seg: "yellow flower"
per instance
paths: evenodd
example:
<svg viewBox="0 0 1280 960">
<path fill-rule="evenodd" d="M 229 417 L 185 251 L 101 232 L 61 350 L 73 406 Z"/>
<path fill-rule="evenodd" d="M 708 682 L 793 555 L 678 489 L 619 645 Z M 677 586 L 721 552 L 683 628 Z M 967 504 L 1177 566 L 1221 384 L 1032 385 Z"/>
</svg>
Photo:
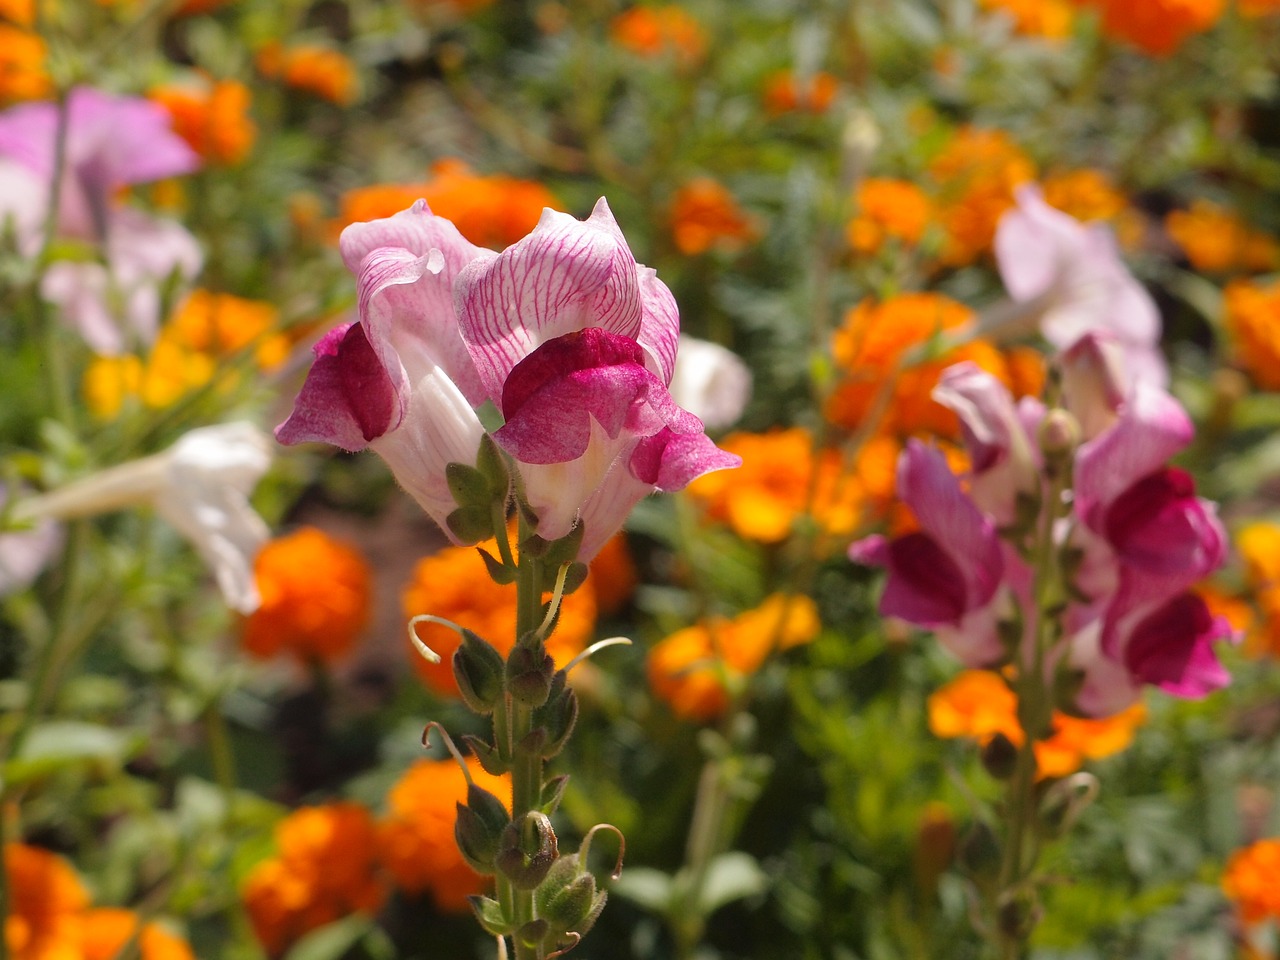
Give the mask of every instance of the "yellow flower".
<svg viewBox="0 0 1280 960">
<path fill-rule="evenodd" d="M 254 569 L 261 605 L 244 621 L 241 643 L 254 656 L 266 658 L 284 651 L 304 662 L 312 660 L 331 661 L 348 652 L 368 624 L 371 611 L 372 573 L 361 552 L 314 527 L 304 527 L 292 534 L 275 539 L 264 546 L 255 559 Z"/>
<path fill-rule="evenodd" d="M 715 618 L 670 634 L 650 651 L 647 670 L 652 690 L 680 716 L 701 722 L 713 719 L 728 707 L 734 690 L 741 687 L 747 678 L 758 671 L 771 654 L 810 642 L 822 628 L 815 603 L 808 596 L 773 594 L 759 606 L 732 619 Z"/>
<path fill-rule="evenodd" d="M 466 802 L 466 781 L 454 759 L 417 761 L 391 789 L 387 797 L 389 812 L 378 824 L 378 846 L 380 859 L 399 887 L 412 894 L 429 892 L 438 908 L 461 913 L 468 908 L 468 896 L 484 892 L 486 882 L 467 865 L 458 849 L 454 831 L 457 804 Z M 510 787 L 508 779 L 487 774 L 473 758 L 468 758 L 468 769 L 476 784 L 510 805 Z"/>
<path fill-rule="evenodd" d="M 446 619 L 474 631 L 505 655 L 514 646 L 517 617 L 515 584 L 499 585 L 493 581 L 475 547 L 447 547 L 419 562 L 402 594 L 402 608 L 406 616 L 429 614 Z M 586 646 L 595 629 L 596 603 L 591 589 L 584 587 L 563 598 L 558 625 L 547 641 L 547 650 L 558 666 L 563 666 Z M 419 623 L 416 628 L 419 638 L 441 657 L 441 663 L 431 664 L 410 648 L 410 658 L 420 677 L 439 694 L 458 695 L 450 660 L 461 639 L 452 629 L 429 623 Z M 498 553 L 495 541 L 478 545 L 495 557 Z"/>
</svg>

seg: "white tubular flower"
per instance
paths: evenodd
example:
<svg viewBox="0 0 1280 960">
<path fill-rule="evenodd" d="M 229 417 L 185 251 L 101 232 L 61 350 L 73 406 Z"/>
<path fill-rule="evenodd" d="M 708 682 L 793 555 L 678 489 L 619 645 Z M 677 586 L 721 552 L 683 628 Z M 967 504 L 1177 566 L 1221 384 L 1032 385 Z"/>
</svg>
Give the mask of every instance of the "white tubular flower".
<svg viewBox="0 0 1280 960">
<path fill-rule="evenodd" d="M 752 375 L 745 363 L 733 352 L 719 344 L 681 334 L 674 371 L 669 389 L 676 403 L 702 420 L 707 429 L 718 430 L 729 427 L 739 419 L 752 395 Z"/>
<path fill-rule="evenodd" d="M 15 507 L 14 515 L 17 520 L 72 519 L 140 506 L 150 506 L 188 540 L 211 568 L 228 604 L 241 613 L 250 613 L 260 604 L 253 574 L 253 558 L 270 533 L 266 525 L 249 504 L 248 496 L 271 463 L 270 440 L 261 430 L 244 421 L 191 430 L 163 452 L 112 467 L 44 495 L 27 499 Z"/>
</svg>

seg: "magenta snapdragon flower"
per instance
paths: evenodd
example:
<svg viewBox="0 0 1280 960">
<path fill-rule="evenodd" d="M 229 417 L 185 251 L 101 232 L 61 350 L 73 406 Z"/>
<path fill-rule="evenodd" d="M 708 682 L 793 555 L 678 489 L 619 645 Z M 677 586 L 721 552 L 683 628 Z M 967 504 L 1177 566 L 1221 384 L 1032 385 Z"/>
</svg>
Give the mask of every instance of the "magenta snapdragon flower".
<svg viewBox="0 0 1280 960">
<path fill-rule="evenodd" d="M 1190 587 L 1224 563 L 1227 540 L 1213 504 L 1196 496 L 1190 475 L 1166 463 L 1192 439 L 1192 423 L 1174 398 L 1149 382 L 1110 383 L 1104 373 L 1120 369 L 1104 355 L 1124 348 L 1108 337 L 1094 332 L 1065 354 L 1068 424 L 1091 424 L 1074 441 L 1069 506 L 1050 534 L 1070 584 L 1054 647 L 1043 652 L 1045 668 L 1075 670 L 1080 677 L 1074 706 L 1093 715 L 1109 715 L 1131 704 L 1146 684 L 1180 697 L 1202 697 L 1229 680 L 1214 651 L 1216 642 L 1232 637 L 1228 623 L 1212 614 Z M 934 630 L 942 643 L 970 667 L 992 667 L 1011 660 L 1027 668 L 1035 642 L 1032 611 L 1035 570 L 1017 544 L 1018 501 L 1052 495 L 1044 451 L 1047 411 L 1035 400 L 1015 404 L 1001 383 L 969 362 L 945 370 L 933 396 L 960 416 L 971 463 L 966 490 L 940 454 L 916 440 L 909 443 L 899 462 L 898 496 L 915 512 L 920 531 L 888 541 L 875 537 L 852 545 L 853 560 L 885 566 L 889 572 L 879 611 Z M 1011 650 L 1008 625 L 1021 622 L 1026 630 Z"/>
<path fill-rule="evenodd" d="M 675 299 L 652 270 L 637 263 L 603 199 L 585 222 L 547 209 L 532 233 L 500 254 L 465 241 L 452 223 L 431 213 L 424 200 L 390 218 L 348 226 L 340 240 L 344 261 L 357 277 L 360 319 L 332 330 L 315 348 L 315 361 L 290 417 L 276 429 L 280 442 L 322 441 L 353 452 L 369 446 L 385 459 L 402 485 L 455 541 L 445 519 L 456 506 L 445 473 L 448 463 L 473 464 L 485 429 L 477 410 L 491 404 L 503 421 L 491 437 L 517 464 L 524 498 L 538 518 L 537 533 L 550 541 L 566 536 L 579 520 L 585 529 L 579 560 L 592 557 L 641 498 L 655 490 L 676 491 L 704 472 L 738 465 L 740 459 L 714 447 L 697 418 L 677 405 L 669 393 L 680 331 Z"/>
</svg>

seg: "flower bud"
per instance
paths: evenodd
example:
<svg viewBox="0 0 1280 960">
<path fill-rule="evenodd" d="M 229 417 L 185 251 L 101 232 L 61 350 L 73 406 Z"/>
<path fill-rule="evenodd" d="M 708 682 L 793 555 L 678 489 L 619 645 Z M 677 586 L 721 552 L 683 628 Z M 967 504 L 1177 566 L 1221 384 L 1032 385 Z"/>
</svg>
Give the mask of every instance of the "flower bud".
<svg viewBox="0 0 1280 960">
<path fill-rule="evenodd" d="M 1013 776 L 1017 765 L 1018 749 L 1006 735 L 997 731 L 982 747 L 980 756 L 984 769 L 996 780 L 1006 780 Z"/>
<path fill-rule="evenodd" d="M 1010 892 L 1002 897 L 997 909 L 997 923 L 1001 934 L 1007 939 L 1023 944 L 1029 937 L 1043 915 L 1043 910 L 1034 892 L 1027 890 Z"/>
<path fill-rule="evenodd" d="M 508 813 L 500 800 L 491 793 L 473 784 L 468 784 L 466 804 L 457 803 L 457 817 L 455 823 L 455 838 L 463 857 L 471 868 L 484 875 L 490 875 L 496 872 L 496 861 L 502 840 L 511 823 Z"/>
<path fill-rule="evenodd" d="M 493 646 L 470 630 L 463 629 L 461 643 L 453 655 L 452 664 L 453 672 L 460 694 L 470 709 L 479 714 L 486 715 L 491 714 L 504 695 L 505 665 L 502 656 Z"/>
<path fill-rule="evenodd" d="M 532 890 L 540 884 L 558 858 L 558 842 L 549 818 L 539 811 L 532 811 L 525 814 L 520 821 L 508 823 L 502 834 L 496 858 L 496 864 L 503 874 L 519 889 Z"/>
<path fill-rule="evenodd" d="M 999 840 L 989 825 L 982 821 L 976 821 L 963 838 L 957 851 L 957 862 L 961 869 L 979 885 L 996 880 L 1000 871 L 1002 855 Z"/>
<path fill-rule="evenodd" d="M 544 645 L 539 639 L 529 643 L 522 642 L 516 645 L 509 654 L 506 665 L 506 676 L 507 686 L 513 698 L 523 704 L 536 708 L 546 703 L 550 692 L 555 671 L 554 661 L 547 653 Z"/>
<path fill-rule="evenodd" d="M 534 724 L 545 731 L 546 739 L 541 748 L 541 754 L 545 760 L 557 755 L 568 740 L 576 723 L 579 707 L 576 693 L 566 685 L 566 673 L 562 670 L 555 673 L 546 703 L 534 713 Z"/>
<path fill-rule="evenodd" d="M 602 910 L 607 894 L 598 890 L 594 876 L 587 870 L 580 869 L 579 857 L 575 854 L 562 858 L 555 863 L 534 894 L 536 914 L 547 921 L 552 935 L 558 941 L 571 932 L 584 935 Z"/>
<path fill-rule="evenodd" d="M 1075 417 L 1063 408 L 1055 408 L 1048 411 L 1041 422 L 1037 432 L 1037 440 L 1044 458 L 1046 472 L 1051 476 L 1060 475 L 1069 465 L 1081 437 L 1081 428 Z"/>
</svg>

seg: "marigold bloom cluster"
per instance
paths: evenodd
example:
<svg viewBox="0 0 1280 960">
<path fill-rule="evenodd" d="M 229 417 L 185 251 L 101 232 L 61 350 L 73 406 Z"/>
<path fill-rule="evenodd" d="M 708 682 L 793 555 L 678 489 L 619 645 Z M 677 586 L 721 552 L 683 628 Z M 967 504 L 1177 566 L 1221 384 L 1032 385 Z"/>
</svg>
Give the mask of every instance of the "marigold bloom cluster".
<svg viewBox="0 0 1280 960">
<path fill-rule="evenodd" d="M 1088 168 L 1071 170 L 1055 171 L 1046 175 L 1040 184 L 1045 202 L 1055 208 L 1084 223 L 1098 221 L 1115 222 L 1130 209 L 1126 195 L 1116 187 L 1107 171 Z"/>
<path fill-rule="evenodd" d="M 852 533 L 860 521 L 868 491 L 891 492 L 892 460 L 896 449 L 887 452 L 876 446 L 877 457 L 865 458 L 868 476 L 844 475 L 839 453 L 831 449 L 816 449 L 811 435 L 801 427 L 774 429 L 764 433 L 734 433 L 722 440 L 721 447 L 742 457 L 742 466 L 732 474 L 711 473 L 689 485 L 689 494 L 702 503 L 708 517 L 727 524 L 741 538 L 764 543 L 778 543 L 790 536 L 799 518 L 810 514 L 825 532 L 835 535 Z"/>
<path fill-rule="evenodd" d="M 315 661 L 331 662 L 350 651 L 371 619 L 372 571 L 361 553 L 352 546 L 335 539 L 318 528 L 306 527 L 271 541 L 259 551 L 253 566 L 261 604 L 243 623 L 241 645 L 255 657 L 268 658 L 284 652 L 305 663 Z"/>
<path fill-rule="evenodd" d="M 703 58 L 708 42 L 704 29 L 692 15 L 676 4 L 652 6 L 636 6 L 614 17 L 610 25 L 610 35 L 615 43 L 639 56 L 649 59 L 670 56 L 683 66 L 692 66 Z"/>
<path fill-rule="evenodd" d="M 1009 17 L 1012 21 L 1015 32 L 1021 35 L 1054 40 L 1066 39 L 1071 34 L 1073 23 L 1073 10 L 1068 0 L 980 0 L 979 5 L 982 9 Z"/>
<path fill-rule="evenodd" d="M 1152 56 L 1163 57 L 1171 55 L 1191 36 L 1208 30 L 1220 19 L 1226 7 L 1226 0 L 1101 0 L 1076 0 L 1078 4 L 1092 6 L 1100 11 L 1102 31 L 1110 38 L 1124 42 Z"/>
<path fill-rule="evenodd" d="M 280 366 L 290 350 L 289 338 L 275 332 L 279 311 L 270 303 L 199 289 L 182 300 L 144 358 L 133 354 L 97 357 L 85 370 L 83 389 L 88 406 L 100 420 L 116 417 L 127 401 L 134 398 L 150 409 L 165 408 L 193 391 L 232 373 L 219 368 L 228 360 L 251 348 L 258 367 L 265 371 Z"/>
<path fill-rule="evenodd" d="M 1255 18 L 1276 15 L 1280 15 L 1280 0 L 1237 0 L 1236 8 L 1241 15 L 1250 18 Z"/>
<path fill-rule="evenodd" d="M 759 670 L 771 654 L 813 641 L 822 628 L 815 603 L 808 596 L 774 594 L 766 599 L 762 604 L 731 619 L 714 618 L 669 635 L 650 651 L 647 668 L 650 684 L 656 696 L 667 702 L 678 716 L 697 721 L 709 721 L 724 712 L 747 678 Z"/>
<path fill-rule="evenodd" d="M 922 189 L 908 181 L 886 178 L 867 178 L 859 182 L 854 198 L 855 215 L 846 226 L 846 235 L 851 248 L 856 254 L 869 255 L 883 248 L 888 241 L 895 241 L 909 247 L 919 243 L 933 217 L 932 204 Z"/>
<path fill-rule="evenodd" d="M 365 808 L 355 804 L 341 803 L 297 809 L 278 823 L 275 832 L 277 855 L 258 864 L 246 877 L 241 894 L 258 939 L 271 956 L 278 956 L 307 932 L 356 912 L 374 913 L 385 899 L 385 889 L 376 871 L 377 832 L 373 819 Z"/>
<path fill-rule="evenodd" d="M 53 91 L 46 69 L 47 48 L 43 39 L 33 32 L 16 26 L 0 22 L 0 103 L 15 101 L 39 99 L 47 96 Z"/>
<path fill-rule="evenodd" d="M 516 586 L 496 584 L 476 549 L 468 547 L 448 547 L 418 562 L 402 594 L 402 610 L 410 617 L 426 613 L 449 620 L 478 634 L 505 656 L 514 644 L 517 618 Z M 597 605 L 592 590 L 584 587 L 563 598 L 557 627 L 547 640 L 547 650 L 559 667 L 564 665 L 584 648 L 594 632 Z M 455 630 L 433 623 L 419 623 L 415 628 L 420 639 L 442 658 L 440 663 L 429 663 L 410 647 L 409 654 L 419 676 L 436 692 L 457 697 L 458 693 L 450 659 L 461 641 Z M 478 545 L 494 556 L 499 555 L 496 544 L 492 541 Z"/>
<path fill-rule="evenodd" d="M 1004 678 L 992 671 L 970 670 L 963 672 L 930 695 L 928 702 L 928 718 L 931 731 L 940 738 L 966 738 L 985 744 L 998 733 L 1015 745 L 1020 747 L 1026 738 L 1017 718 L 1017 697 Z M 1051 720 L 1052 734 L 1034 744 L 1038 777 L 1045 778 L 1067 776 L 1080 768 L 1086 760 L 1100 759 L 1122 751 L 1131 743 L 1136 728 L 1146 720 L 1146 709 L 1140 702 L 1102 719 L 1077 718 L 1055 710 Z"/>
<path fill-rule="evenodd" d="M 1227 273 L 1235 271 L 1265 272 L 1280 266 L 1280 243 L 1269 234 L 1251 227 L 1234 212 L 1208 201 L 1195 199 L 1188 210 L 1172 210 L 1165 218 L 1165 227 L 1195 269 L 1212 273 Z"/>
<path fill-rule="evenodd" d="M 503 175 L 477 175 L 461 160 L 447 159 L 433 164 L 430 178 L 420 183 L 374 185 L 348 191 L 342 198 L 338 228 L 354 223 L 388 217 L 410 206 L 418 199 L 425 199 L 434 213 L 453 222 L 463 237 L 473 244 L 501 249 L 514 243 L 536 226 L 544 208 L 562 209 L 560 202 L 545 186 L 537 182 Z"/>
<path fill-rule="evenodd" d="M 946 238 L 939 258 L 944 266 L 955 267 L 970 263 L 991 250 L 998 223 L 1004 213 L 1015 206 L 1015 188 L 1034 179 L 1036 169 L 1028 156 L 1002 131 L 965 126 L 958 129 L 930 164 L 929 171 L 938 188 L 938 216 Z"/>
<path fill-rule="evenodd" d="M 457 805 L 466 802 L 467 782 L 453 759 L 419 761 L 412 765 L 387 794 L 388 812 L 378 823 L 378 845 L 381 861 L 399 888 L 413 895 L 429 893 L 436 906 L 442 910 L 460 912 L 468 908 L 468 896 L 484 892 L 486 881 L 467 865 L 459 851 L 454 833 Z M 510 780 L 486 773 L 474 759 L 468 758 L 468 769 L 475 784 L 507 802 L 510 795 Z"/>
<path fill-rule="evenodd" d="M 1225 290 L 1225 326 L 1232 342 L 1232 357 L 1258 385 L 1268 390 L 1280 390 L 1280 281 L 1264 285 L 1249 281 L 1241 280 L 1230 283 Z"/>
<path fill-rule="evenodd" d="M 1223 891 L 1228 898 L 1236 903 L 1243 921 L 1248 924 L 1256 924 L 1268 919 L 1280 920 L 1280 837 L 1258 841 L 1233 853 L 1226 864 L 1221 882 Z"/>
<path fill-rule="evenodd" d="M 818 71 L 808 76 L 801 77 L 791 70 L 779 70 L 768 75 L 765 80 L 762 98 L 766 112 L 773 116 L 797 112 L 816 114 L 825 113 L 834 101 L 839 88 L 839 81 L 835 76 L 825 71 Z"/>
<path fill-rule="evenodd" d="M 233 165 L 242 162 L 248 154 L 256 138 L 256 126 L 248 115 L 252 96 L 245 85 L 233 80 L 207 80 L 202 84 L 175 85 L 153 88 L 149 94 L 150 99 L 161 104 L 172 117 L 174 130 L 208 163 L 221 165 Z"/>
<path fill-rule="evenodd" d="M 671 202 L 669 216 L 673 239 L 677 248 L 682 253 L 691 256 L 699 255 L 713 249 L 735 251 L 754 241 L 759 236 L 759 229 L 754 220 L 743 210 L 734 196 L 724 185 L 710 178 L 702 177 L 687 182 L 678 189 Z"/>
<path fill-rule="evenodd" d="M 112 960 L 136 936 L 141 960 L 195 960 L 188 944 L 156 923 L 143 923 L 134 911 L 118 908 L 91 908 L 89 895 L 75 872 L 63 859 L 40 848 L 12 842 L 4 847 L 4 861 L 9 899 L 9 911 L 3 932 L 10 957 L 16 960 Z"/>
<path fill-rule="evenodd" d="M 356 69 L 351 60 L 337 50 L 327 47 L 311 45 L 284 46 L 273 39 L 257 52 L 256 63 L 259 71 L 268 78 L 281 80 L 285 85 L 321 98 L 341 106 L 347 106 L 354 102 L 358 93 Z"/>
</svg>

